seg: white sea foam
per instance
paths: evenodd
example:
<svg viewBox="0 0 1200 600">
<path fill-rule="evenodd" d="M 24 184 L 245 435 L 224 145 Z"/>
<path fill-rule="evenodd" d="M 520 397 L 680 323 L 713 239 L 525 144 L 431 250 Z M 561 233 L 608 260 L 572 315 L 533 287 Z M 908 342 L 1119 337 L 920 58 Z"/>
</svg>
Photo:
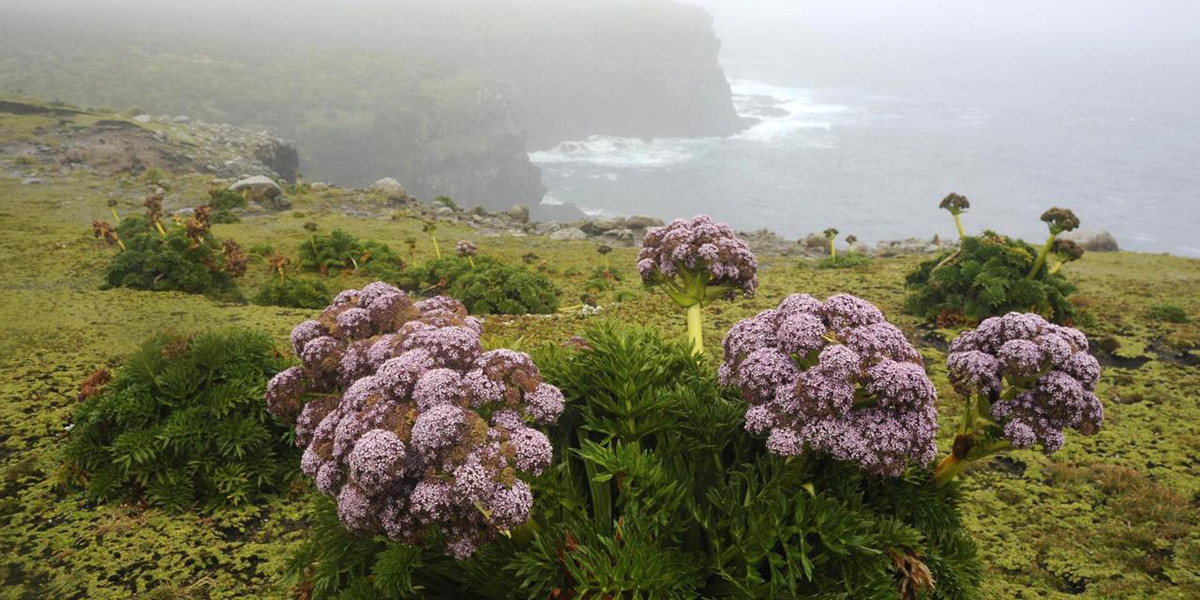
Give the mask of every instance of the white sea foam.
<svg viewBox="0 0 1200 600">
<path fill-rule="evenodd" d="M 735 108 L 742 116 L 759 119 L 759 123 L 734 137 L 743 140 L 768 142 L 792 135 L 801 130 L 812 129 L 828 131 L 835 125 L 858 116 L 859 111 L 844 105 L 823 103 L 816 100 L 811 92 L 798 88 L 772 85 L 748 80 L 730 80 Z"/>
<path fill-rule="evenodd" d="M 686 162 L 693 159 L 706 143 L 706 138 L 660 138 L 649 140 L 628 137 L 593 135 L 584 140 L 562 142 L 552 149 L 529 153 L 531 162 L 541 166 L 583 164 L 614 169 L 645 168 L 657 168 Z"/>
</svg>

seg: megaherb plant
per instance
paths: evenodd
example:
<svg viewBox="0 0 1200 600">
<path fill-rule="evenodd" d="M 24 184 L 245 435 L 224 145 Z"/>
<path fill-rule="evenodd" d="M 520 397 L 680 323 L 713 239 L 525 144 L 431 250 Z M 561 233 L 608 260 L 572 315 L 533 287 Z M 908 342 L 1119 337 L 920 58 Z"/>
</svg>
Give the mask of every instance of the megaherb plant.
<svg viewBox="0 0 1200 600">
<path fill-rule="evenodd" d="M 1013 312 L 1035 312 L 1056 323 L 1069 325 L 1077 314 L 1068 297 L 1076 288 L 1059 272 L 1061 265 L 1082 255 L 1077 246 L 1059 243 L 1055 236 L 1078 226 L 1078 220 L 1066 209 L 1050 209 L 1042 217 L 1048 224 L 1051 234 L 1045 246 L 1038 249 L 1023 241 L 987 231 L 980 236 L 963 236 L 959 248 L 922 263 L 905 280 L 912 292 L 905 305 L 907 311 L 931 322 L 946 326 L 977 323 L 987 318 Z M 1047 257 L 1053 254 L 1059 259 L 1055 265 L 1047 267 Z"/>
<path fill-rule="evenodd" d="M 448 295 L 463 303 L 471 314 L 553 314 L 559 308 L 559 292 L 550 279 L 544 275 L 533 271 L 523 264 L 508 264 L 486 256 L 466 255 L 440 258 L 429 261 L 420 266 L 405 270 L 398 278 L 401 288 L 420 294 L 439 293 Z"/>
<path fill-rule="evenodd" d="M 262 398 L 267 380 L 285 366 L 268 335 L 250 330 L 229 330 L 188 337 L 156 337 L 127 359 L 113 381 L 97 393 L 95 389 L 76 412 L 64 452 L 64 480 L 69 486 L 81 488 L 94 500 L 141 499 L 166 510 L 179 511 L 198 505 L 205 509 L 248 502 L 261 493 L 278 489 L 297 473 L 298 452 L 285 439 L 287 431 L 268 414 Z"/>
<path fill-rule="evenodd" d="M 710 366 L 685 343 L 669 343 L 649 330 L 602 325 L 566 346 L 546 346 L 534 360 L 505 350 L 479 354 L 474 346 L 446 362 L 447 370 L 427 370 L 444 349 L 424 350 L 425 342 L 399 343 L 411 349 L 383 363 L 365 383 L 353 383 L 340 398 L 311 400 L 297 431 L 313 431 L 305 466 L 327 491 L 391 481 L 381 496 L 338 491 L 336 506 L 326 501 L 314 513 L 312 535 L 290 564 L 293 581 L 316 598 L 889 598 L 971 598 L 981 573 L 973 545 L 960 526 L 954 489 L 933 486 L 925 470 L 898 477 L 880 476 L 816 450 L 784 458 L 745 427 L 745 406 L 735 390 L 719 385 Z M 495 498 L 496 489 L 528 485 L 515 509 Z M 343 418 L 360 419 L 366 406 L 368 416 L 403 409 L 404 418 L 379 417 L 364 426 L 342 426 Z M 409 323 L 400 328 L 439 338 L 448 334 Z M 416 440 L 437 430 L 436 443 Z M 503 427 L 530 431 L 515 438 Z M 880 404 L 901 401 L 898 391 Z M 435 414 L 438 427 L 423 427 Z M 305 325 L 298 338 L 312 335 Z"/>
<path fill-rule="evenodd" d="M 93 234 L 120 248 L 105 271 L 105 287 L 122 287 L 158 291 L 179 291 L 237 299 L 241 298 L 233 281 L 245 272 L 247 258 L 237 243 L 230 239 L 219 240 L 210 233 L 211 208 L 207 206 L 196 207 L 191 215 L 165 227 L 161 220 L 162 212 L 161 197 L 151 195 L 144 204 L 147 209 L 145 216 L 133 216 L 123 219 L 115 229 L 105 221 L 93 221 Z"/>
<path fill-rule="evenodd" d="M 322 308 L 328 304 L 332 297 L 323 282 L 296 276 L 287 272 L 291 261 L 287 256 L 276 254 L 267 259 L 268 267 L 272 277 L 259 288 L 253 300 L 255 304 L 287 307 L 317 309 Z"/>
<path fill-rule="evenodd" d="M 1014 449 L 1040 445 L 1046 454 L 1054 453 L 1065 444 L 1064 429 L 1073 428 L 1085 435 L 1096 434 L 1103 421 L 1103 408 L 1094 391 L 1101 372 L 1100 364 L 1088 351 L 1088 339 L 1079 330 L 1052 324 L 1036 314 L 1012 313 L 983 321 L 977 329 L 960 334 L 950 346 L 947 364 L 950 380 L 965 402 L 962 416 L 951 451 L 934 470 L 934 480 L 941 485 L 947 484 L 971 462 Z"/>
<path fill-rule="evenodd" d="M 752 296 L 757 288 L 757 260 L 743 240 L 737 237 L 728 225 L 717 223 L 706 215 L 699 215 L 689 220 L 677 219 L 666 226 L 647 229 L 638 258 L 637 267 L 645 284 L 663 289 L 675 303 L 686 310 L 688 338 L 696 355 L 704 353 L 702 317 L 702 307 L 713 300 L 733 296 L 739 289 L 747 296 Z"/>
<path fill-rule="evenodd" d="M 305 270 L 331 276 L 345 270 L 349 270 L 370 276 L 392 279 L 397 276 L 400 260 L 386 244 L 370 240 L 361 240 L 342 230 L 336 230 L 325 236 L 316 235 L 315 224 L 310 231 L 309 239 L 299 244 L 300 267 Z"/>
</svg>

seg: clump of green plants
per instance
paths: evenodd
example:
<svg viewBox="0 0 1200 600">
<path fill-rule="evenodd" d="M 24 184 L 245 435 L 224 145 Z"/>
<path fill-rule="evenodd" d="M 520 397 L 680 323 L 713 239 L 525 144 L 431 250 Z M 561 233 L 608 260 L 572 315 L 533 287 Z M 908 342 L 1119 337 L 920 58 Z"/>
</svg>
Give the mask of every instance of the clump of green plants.
<svg viewBox="0 0 1200 600">
<path fill-rule="evenodd" d="M 241 220 L 233 211 L 240 208 L 245 208 L 247 204 L 245 193 L 222 187 L 215 187 L 209 190 L 210 199 L 209 204 L 213 209 L 212 219 L 213 223 L 235 223 Z"/>
<path fill-rule="evenodd" d="M 472 314 L 551 314 L 559 309 L 559 291 L 550 279 L 544 275 L 533 271 L 523 264 L 509 264 L 484 255 L 474 256 L 467 255 L 438 258 L 401 272 L 396 279 L 400 288 L 420 295 L 443 294 L 462 302 Z"/>
<path fill-rule="evenodd" d="M 384 279 L 393 279 L 398 275 L 400 260 L 386 244 L 370 240 L 361 240 L 342 230 L 336 230 L 325 236 L 317 236 L 314 223 L 308 240 L 299 245 L 300 269 L 331 276 L 346 270 Z"/>
<path fill-rule="evenodd" d="M 1171 304 L 1157 304 L 1149 308 L 1148 312 L 1148 316 L 1152 319 L 1159 321 L 1174 323 L 1187 323 L 1190 319 L 1188 313 L 1185 309 L 1177 305 Z"/>
<path fill-rule="evenodd" d="M 1051 234 L 1044 248 L 1038 249 L 1027 243 L 989 230 L 978 236 L 963 236 L 959 247 L 922 263 L 906 277 L 906 286 L 912 291 L 905 305 L 906 311 L 944 327 L 977 323 L 987 318 L 1013 312 L 1035 312 L 1057 324 L 1071 324 L 1078 314 L 1068 298 L 1076 288 L 1060 273 L 1061 265 L 1082 255 L 1077 246 L 1054 239 L 1058 234 L 1078 227 L 1078 219 L 1067 209 L 1051 209 L 1041 217 L 1050 227 Z M 1047 256 L 1055 255 L 1059 262 L 1051 268 L 1046 268 Z"/>
<path fill-rule="evenodd" d="M 746 406 L 735 389 L 723 387 L 689 342 L 668 342 L 649 330 L 601 324 L 567 345 L 546 345 L 530 362 L 511 352 L 478 362 L 482 374 L 467 374 L 459 384 L 464 399 L 488 391 L 490 378 L 517 383 L 531 377 L 560 388 L 567 407 L 556 422 L 525 420 L 539 431 L 508 442 L 538 458 L 554 451 L 541 476 L 528 480 L 530 493 L 505 504 L 484 478 L 507 446 L 464 456 L 464 465 L 447 476 L 430 478 L 406 468 L 423 443 L 417 440 L 442 429 L 412 427 L 412 445 L 382 444 L 396 436 L 382 430 L 366 434 L 350 454 L 350 481 L 376 481 L 377 469 L 353 466 L 357 455 L 402 457 L 382 472 L 387 477 L 423 477 L 407 511 L 362 511 L 373 502 L 345 494 L 314 506 L 311 535 L 288 564 L 291 581 L 317 598 L 463 597 L 482 598 L 973 598 L 982 569 L 960 519 L 956 489 L 933 485 L 925 470 L 898 477 L 881 477 L 816 452 L 784 458 L 746 430 Z M 483 543 L 451 543 L 478 523 L 480 517 L 495 524 Z M 386 396 L 402 371 L 384 365 L 371 382 Z M 383 534 L 368 536 L 346 531 L 363 512 Z M 428 392 L 418 379 L 413 398 L 444 388 L 445 374 L 431 372 Z M 458 513 L 437 508 L 477 496 L 477 510 Z M 438 436 L 456 447 L 474 439 L 463 431 Z M 491 423 L 520 425 L 517 411 L 493 416 Z M 538 397 L 527 390 L 507 400 L 518 407 Z M 413 528 L 428 524 L 438 528 L 422 537 L 405 537 Z M 350 402 L 372 388 L 356 386 L 341 402 Z M 510 512 L 528 519 L 511 527 Z M 395 366 L 412 362 L 402 353 Z"/>
<path fill-rule="evenodd" d="M 259 288 L 253 300 L 255 304 L 264 305 L 314 309 L 322 308 L 329 304 L 332 297 L 326 286 L 321 282 L 296 276 L 287 272 L 291 262 L 288 257 L 277 254 L 267 258 L 268 268 L 273 276 Z"/>
<path fill-rule="evenodd" d="M 448 208 L 456 212 L 460 210 L 459 206 L 457 204 L 451 197 L 443 195 L 439 195 L 434 199 L 434 203 L 439 204 Z"/>
<path fill-rule="evenodd" d="M 542 274 L 531 271 L 526 266 L 492 261 L 484 263 L 480 260 L 479 267 L 466 270 L 448 288 L 448 295 L 462 302 L 472 314 L 552 314 L 559 309 L 559 292 L 551 280 Z"/>
<path fill-rule="evenodd" d="M 752 296 L 757 288 L 757 260 L 744 241 L 737 237 L 728 225 L 717 223 L 706 215 L 698 215 L 689 220 L 677 219 L 668 225 L 647 230 L 638 258 L 637 266 L 644 283 L 648 286 L 661 288 L 677 305 L 686 310 L 687 334 L 695 353 L 704 354 L 702 317 L 702 307 L 713 300 L 731 297 L 740 289 L 746 296 Z"/>
<path fill-rule="evenodd" d="M 263 493 L 281 489 L 297 472 L 298 455 L 285 428 L 270 417 L 262 400 L 267 380 L 286 366 L 269 335 L 257 331 L 236 329 L 189 336 L 160 336 L 152 339 L 128 359 L 110 383 L 95 391 L 77 409 L 64 451 L 63 482 L 97 501 L 142 500 L 169 511 L 182 511 L 197 505 L 206 510 L 249 502 Z"/>
<path fill-rule="evenodd" d="M 105 287 L 122 287 L 158 291 L 181 291 L 234 300 L 242 299 L 233 280 L 245 272 L 248 258 L 237 243 L 230 239 L 219 240 L 211 235 L 211 206 L 197 206 L 186 221 L 180 220 L 165 229 L 161 221 L 161 196 L 151 196 L 145 201 L 146 215 L 126 217 L 115 229 L 105 221 L 93 221 L 93 233 L 121 249 L 109 264 L 105 273 Z"/>
</svg>

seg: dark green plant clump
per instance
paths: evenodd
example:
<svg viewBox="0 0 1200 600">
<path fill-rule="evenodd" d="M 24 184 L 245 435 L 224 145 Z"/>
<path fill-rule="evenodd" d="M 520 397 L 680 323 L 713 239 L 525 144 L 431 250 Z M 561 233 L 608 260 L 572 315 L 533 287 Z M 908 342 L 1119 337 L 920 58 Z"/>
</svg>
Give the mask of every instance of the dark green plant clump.
<svg viewBox="0 0 1200 600">
<path fill-rule="evenodd" d="M 1156 320 L 1173 323 L 1187 323 L 1190 319 L 1188 313 L 1184 308 L 1173 304 L 1159 304 L 1150 307 L 1148 313 L 1149 317 Z"/>
<path fill-rule="evenodd" d="M 444 256 L 403 272 L 398 276 L 399 288 L 420 294 L 445 294 L 463 303 L 472 314 L 552 314 L 559 308 L 559 292 L 551 280 L 544 275 L 533 271 L 523 264 L 508 264 L 487 256 L 474 256 L 474 266 L 464 257 Z"/>
<path fill-rule="evenodd" d="M 953 599 L 974 597 L 982 573 L 973 543 L 961 527 L 955 489 L 935 486 L 924 469 L 896 478 L 874 478 L 850 465 L 812 454 L 790 460 L 772 454 L 743 427 L 745 406 L 734 392 L 721 387 L 704 359 L 694 357 L 691 344 L 667 343 L 651 331 L 600 326 L 569 347 L 546 347 L 536 359 L 547 381 L 560 387 L 567 397 L 567 411 L 548 432 L 556 453 L 550 468 L 533 482 L 533 519 L 460 561 L 429 550 L 345 532 L 330 501 L 323 500 L 313 516 L 312 534 L 288 566 L 292 581 L 317 598 L 738 598 Z"/>
<path fill-rule="evenodd" d="M 243 192 L 236 191 L 225 188 L 214 188 L 209 191 L 210 199 L 209 205 L 213 208 L 212 223 L 235 223 L 241 220 L 232 210 L 246 207 L 247 201 Z"/>
<path fill-rule="evenodd" d="M 247 258 L 235 241 L 229 239 L 219 240 L 210 234 L 211 210 L 208 206 L 197 207 L 187 220 L 164 227 L 159 219 L 161 208 L 150 206 L 146 217 L 136 216 L 127 217 L 114 229 L 102 222 L 94 222 L 98 237 L 103 237 L 122 248 L 105 270 L 105 287 L 121 287 L 158 291 L 179 291 L 235 300 L 242 299 L 233 281 L 245 272 Z"/>
<path fill-rule="evenodd" d="M 332 297 L 327 287 L 322 282 L 295 276 L 288 276 L 281 278 L 272 278 L 260 287 L 253 300 L 255 304 L 262 305 L 314 309 L 322 309 L 331 302 Z"/>
<path fill-rule="evenodd" d="M 144 498 L 152 505 L 178 512 L 197 504 L 206 509 L 248 502 L 259 494 L 280 488 L 297 470 L 298 453 L 288 440 L 287 430 L 268 415 L 262 398 L 267 380 L 285 366 L 267 333 L 248 330 L 230 330 L 189 337 L 156 336 L 128 359 L 111 384 L 78 407 L 64 453 L 64 483 L 85 489 L 88 497 L 100 501 Z"/>
<path fill-rule="evenodd" d="M 871 265 L 871 260 L 869 256 L 855 252 L 848 252 L 841 255 L 828 257 L 817 262 L 816 267 L 822 269 L 838 269 L 855 268 L 867 266 Z"/>
<path fill-rule="evenodd" d="M 386 244 L 370 240 L 361 240 L 342 230 L 335 230 L 328 235 L 322 236 L 315 234 L 315 225 L 310 231 L 309 239 L 299 245 L 300 265 L 302 269 L 331 276 L 345 270 L 383 279 L 395 279 L 399 272 L 400 260 Z"/>
<path fill-rule="evenodd" d="M 929 321 L 948 326 L 979 322 L 989 317 L 1014 312 L 1036 312 L 1054 323 L 1069 324 L 1076 316 L 1076 311 L 1067 297 L 1076 289 L 1063 275 L 1040 267 L 1032 278 L 1027 276 L 1039 255 L 1038 249 L 1025 242 L 986 230 L 981 237 L 967 236 L 962 239 L 960 248 L 924 262 L 906 278 L 906 285 L 913 291 L 905 305 L 907 311 Z"/>
</svg>

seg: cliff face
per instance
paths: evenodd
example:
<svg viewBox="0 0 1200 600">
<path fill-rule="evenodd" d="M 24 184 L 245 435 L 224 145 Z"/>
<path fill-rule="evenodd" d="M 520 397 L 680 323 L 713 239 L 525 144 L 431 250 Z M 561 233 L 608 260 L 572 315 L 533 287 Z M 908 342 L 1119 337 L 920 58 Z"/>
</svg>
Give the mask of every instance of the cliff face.
<svg viewBox="0 0 1200 600">
<path fill-rule="evenodd" d="M 581 0 L 574 2 L 543 0 L 444 0 L 435 6 L 417 4 L 406 8 L 418 16 L 416 25 L 406 24 L 401 35 L 390 26 L 364 32 L 361 44 L 374 49 L 435 56 L 482 69 L 513 84 L 516 114 L 525 130 L 532 150 L 596 134 L 635 137 L 729 135 L 749 126 L 734 110 L 729 85 L 718 62 L 720 43 L 713 28 L 711 16 L 702 9 L 669 0 Z"/>
</svg>

